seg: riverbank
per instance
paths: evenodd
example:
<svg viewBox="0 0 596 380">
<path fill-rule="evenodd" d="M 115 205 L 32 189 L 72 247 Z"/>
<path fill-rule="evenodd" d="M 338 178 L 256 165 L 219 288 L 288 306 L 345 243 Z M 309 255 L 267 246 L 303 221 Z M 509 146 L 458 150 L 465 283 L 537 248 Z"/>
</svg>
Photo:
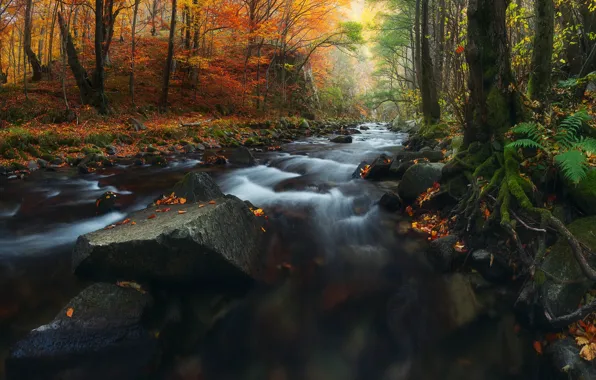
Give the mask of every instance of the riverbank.
<svg viewBox="0 0 596 380">
<path fill-rule="evenodd" d="M 79 123 L 75 120 L 61 124 L 30 123 L 23 126 L 15 126 L 0 130 L 0 174 L 19 177 L 31 171 L 41 168 L 57 168 L 65 165 L 76 166 L 86 159 L 87 170 L 92 171 L 100 167 L 111 166 L 118 162 L 138 159 L 140 164 L 163 165 L 167 163 L 167 155 L 200 152 L 209 149 L 244 146 L 268 150 L 278 149 L 279 145 L 293 141 L 300 137 L 323 135 L 334 133 L 349 134 L 352 127 L 358 124 L 358 120 L 338 120 L 310 121 L 297 117 L 259 120 L 235 118 L 213 119 L 200 114 L 187 114 L 183 116 L 166 118 L 156 115 L 149 118 L 108 119 L 100 120 L 96 118 Z"/>
</svg>

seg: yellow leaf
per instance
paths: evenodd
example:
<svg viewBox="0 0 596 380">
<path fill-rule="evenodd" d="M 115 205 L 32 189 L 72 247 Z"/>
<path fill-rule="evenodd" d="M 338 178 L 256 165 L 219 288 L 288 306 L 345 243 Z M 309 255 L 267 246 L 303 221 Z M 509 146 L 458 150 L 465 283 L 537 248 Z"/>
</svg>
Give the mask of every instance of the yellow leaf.
<svg viewBox="0 0 596 380">
<path fill-rule="evenodd" d="M 596 357 L 596 345 L 595 343 L 591 343 L 588 345 L 583 346 L 583 347 L 580 352 L 580 357 L 588 361 L 593 361 Z"/>
<path fill-rule="evenodd" d="M 585 337 L 581 336 L 577 336 L 575 339 L 577 344 L 580 346 L 588 345 L 589 344 L 589 340 Z"/>
</svg>

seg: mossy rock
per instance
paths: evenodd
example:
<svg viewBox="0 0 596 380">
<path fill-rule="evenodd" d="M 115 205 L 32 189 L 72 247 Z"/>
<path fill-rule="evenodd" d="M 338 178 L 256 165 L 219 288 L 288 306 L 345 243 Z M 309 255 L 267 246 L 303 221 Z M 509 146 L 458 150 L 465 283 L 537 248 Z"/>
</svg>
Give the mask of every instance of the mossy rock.
<svg viewBox="0 0 596 380">
<path fill-rule="evenodd" d="M 419 134 L 426 139 L 439 139 L 444 138 L 449 136 L 449 128 L 447 124 L 427 124 L 429 125 L 424 125 L 419 129 Z"/>
<path fill-rule="evenodd" d="M 27 166 L 15 161 L 10 164 L 10 166 L 12 169 L 13 170 L 27 170 Z"/>
<path fill-rule="evenodd" d="M 590 170 L 586 178 L 576 185 L 570 184 L 570 193 L 572 201 L 585 213 L 588 215 L 596 215 L 596 170 Z"/>
<path fill-rule="evenodd" d="M 15 149 L 7 149 L 2 155 L 4 158 L 9 159 L 13 159 L 17 158 L 17 154 Z"/>
<path fill-rule="evenodd" d="M 560 238 L 558 242 L 550 248 L 550 252 L 541 267 L 550 275 L 567 283 L 558 283 L 548 277 L 541 271 L 536 272 L 536 283 L 541 284 L 542 302 L 546 310 L 550 311 L 553 315 L 558 316 L 573 312 L 577 307 L 586 291 L 590 289 L 594 283 L 585 277 L 571 250 L 570 246 L 564 238 Z M 592 250 L 596 250 L 596 236 L 594 226 L 596 222 L 596 217 L 589 217 L 579 219 L 566 226 L 573 235 Z M 589 255 L 588 260 L 592 267 L 596 267 L 596 257 Z"/>
</svg>

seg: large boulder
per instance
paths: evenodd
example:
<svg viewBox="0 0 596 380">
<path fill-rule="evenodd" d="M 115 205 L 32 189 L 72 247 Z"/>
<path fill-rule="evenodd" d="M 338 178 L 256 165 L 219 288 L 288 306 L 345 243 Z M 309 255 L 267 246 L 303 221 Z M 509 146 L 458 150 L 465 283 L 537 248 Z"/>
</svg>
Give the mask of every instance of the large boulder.
<svg viewBox="0 0 596 380">
<path fill-rule="evenodd" d="M 224 195 L 218 186 L 210 175 L 204 172 L 191 172 L 193 173 L 188 173 L 173 187 L 172 192 L 174 192 L 177 197 L 184 198 L 189 202 L 209 201 L 218 198 L 223 197 Z"/>
<path fill-rule="evenodd" d="M 541 302 L 545 312 L 555 317 L 567 314 L 576 310 L 586 291 L 592 287 L 595 283 L 584 276 L 582 271 L 574 256 L 572 251 L 565 239 L 560 238 L 558 242 L 552 247 L 542 266 L 545 272 L 551 274 L 548 277 L 538 270 L 535 277 L 540 286 Z M 589 247 L 592 251 L 596 250 L 596 236 L 593 232 L 596 224 L 596 217 L 580 218 L 567 226 L 578 240 Z M 592 267 L 596 267 L 596 258 L 592 255 L 588 255 L 588 261 Z M 552 280 L 551 276 L 561 280 L 559 281 Z"/>
<path fill-rule="evenodd" d="M 596 215 L 596 170 L 590 170 L 588 173 L 586 178 L 582 180 L 579 184 L 570 186 L 571 200 L 587 215 Z"/>
<path fill-rule="evenodd" d="M 400 183 L 398 193 L 401 198 L 406 201 L 413 201 L 422 193 L 433 186 L 437 182 L 441 181 L 442 169 L 445 164 L 439 163 L 419 163 L 410 167 L 405 173 Z"/>
<path fill-rule="evenodd" d="M 398 117 L 392 122 L 390 129 L 395 132 L 410 133 L 417 133 L 420 129 L 420 124 L 415 120 L 404 120 Z"/>
<path fill-rule="evenodd" d="M 392 163 L 391 158 L 384 154 L 382 154 L 374 160 L 366 172 L 363 178 L 369 180 L 380 180 L 389 178 L 391 175 L 390 168 Z"/>
<path fill-rule="evenodd" d="M 141 323 L 144 312 L 151 305 L 151 296 L 130 288 L 123 288 L 112 284 L 98 283 L 89 286 L 67 304 L 50 323 L 33 330 L 25 337 L 14 345 L 6 362 L 7 379 L 47 380 L 45 379 L 125 380 L 139 378 L 146 375 L 149 368 L 156 362 L 157 346 L 155 335 L 146 330 Z"/>
<path fill-rule="evenodd" d="M 346 135 L 348 136 L 345 136 L 341 135 L 343 136 L 338 136 L 334 138 L 333 138 L 329 141 L 336 143 L 352 143 L 353 139 L 352 136 Z"/>
<path fill-rule="evenodd" d="M 72 262 L 76 273 L 85 277 L 97 279 L 110 279 L 124 278 L 143 281 L 150 280 L 178 283 L 193 281 L 234 281 L 257 277 L 261 266 L 261 243 L 263 232 L 260 222 L 244 202 L 232 195 L 224 198 L 219 198 L 200 207 L 196 204 L 175 205 L 167 206 L 167 212 L 158 212 L 153 208 L 138 211 L 129 216 L 131 223 L 120 225 L 110 229 L 104 229 L 81 236 L 77 241 L 73 254 Z"/>
<path fill-rule="evenodd" d="M 228 157 L 228 161 L 232 164 L 243 166 L 252 166 L 256 165 L 256 161 L 254 157 L 248 148 L 244 147 L 240 147 L 234 150 Z"/>
<path fill-rule="evenodd" d="M 437 162 L 442 161 L 445 157 L 442 151 L 433 150 L 415 151 L 402 151 L 397 152 L 394 158 L 394 162 L 402 162 L 415 160 L 419 160 L 433 162 Z"/>
</svg>

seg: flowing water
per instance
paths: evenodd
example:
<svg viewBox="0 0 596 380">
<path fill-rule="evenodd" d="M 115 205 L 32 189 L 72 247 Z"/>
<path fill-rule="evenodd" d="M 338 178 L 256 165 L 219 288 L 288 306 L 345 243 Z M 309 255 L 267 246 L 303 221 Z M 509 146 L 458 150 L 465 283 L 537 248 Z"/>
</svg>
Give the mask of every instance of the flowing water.
<svg viewBox="0 0 596 380">
<path fill-rule="evenodd" d="M 165 168 L 129 166 L 117 166 L 91 175 L 81 176 L 68 169 L 56 172 L 39 171 L 22 181 L 0 183 L 0 354 L 5 355 L 7 345 L 32 328 L 51 319 L 64 303 L 84 286 L 71 274 L 70 252 L 77 237 L 123 219 L 128 213 L 143 208 L 159 195 L 165 192 L 188 171 L 209 170 L 224 191 L 265 209 L 275 230 L 268 249 L 274 272 L 285 270 L 289 273 L 285 282 L 275 277 L 276 286 L 254 291 L 207 336 L 201 364 L 187 365 L 208 379 L 438 379 L 526 379 L 528 363 L 518 358 L 523 354 L 504 354 L 512 344 L 500 330 L 514 328 L 509 318 L 487 319 L 473 325 L 468 332 L 438 339 L 448 308 L 442 301 L 441 284 L 416 255 L 422 255 L 420 242 L 397 232 L 408 221 L 379 209 L 377 202 L 391 183 L 375 184 L 351 177 L 361 161 L 370 161 L 383 153 L 390 155 L 399 148 L 404 136 L 390 132 L 382 125 L 368 124 L 369 129 L 354 137 L 353 144 L 333 144 L 326 138 L 310 138 L 285 145 L 282 152 L 257 153 L 259 165 L 251 168 L 204 168 L 198 158 L 188 157 L 172 162 Z M 107 190 L 119 195 L 119 210 L 105 215 L 95 216 L 95 200 Z"/>
</svg>

